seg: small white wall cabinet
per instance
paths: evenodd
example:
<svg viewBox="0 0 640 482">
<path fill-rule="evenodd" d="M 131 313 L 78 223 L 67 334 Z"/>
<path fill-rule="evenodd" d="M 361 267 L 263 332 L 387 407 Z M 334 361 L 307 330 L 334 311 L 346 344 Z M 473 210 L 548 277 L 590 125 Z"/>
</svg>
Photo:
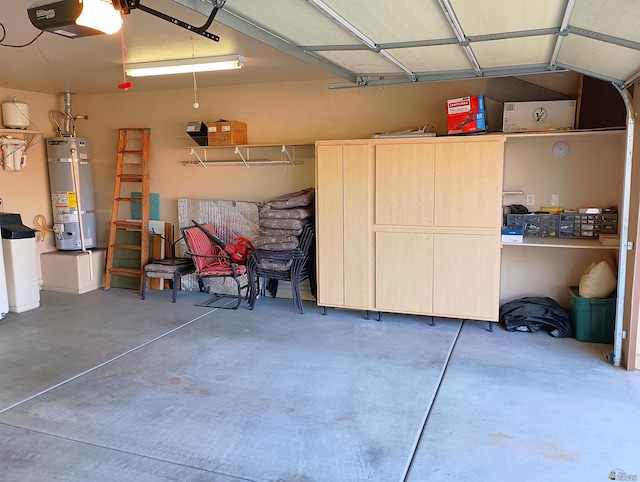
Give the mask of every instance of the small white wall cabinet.
<svg viewBox="0 0 640 482">
<path fill-rule="evenodd" d="M 318 298 L 319 306 L 498 321 L 500 274 L 500 238 L 504 136 L 479 136 L 411 139 L 383 139 L 336 141 L 320 141 L 316 143 L 316 198 Z"/>
</svg>

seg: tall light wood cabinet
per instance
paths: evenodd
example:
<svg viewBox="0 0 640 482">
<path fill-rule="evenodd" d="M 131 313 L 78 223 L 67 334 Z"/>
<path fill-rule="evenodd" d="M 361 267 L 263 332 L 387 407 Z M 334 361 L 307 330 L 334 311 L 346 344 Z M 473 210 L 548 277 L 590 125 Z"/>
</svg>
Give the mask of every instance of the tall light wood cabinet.
<svg viewBox="0 0 640 482">
<path fill-rule="evenodd" d="M 497 321 L 499 300 L 501 201 L 504 138 L 500 136 L 480 136 L 475 138 L 378 139 L 345 141 L 319 141 L 316 145 L 316 173 L 318 304 L 322 306 L 365 309 L 375 311 L 468 318 Z"/>
<path fill-rule="evenodd" d="M 371 183 L 373 178 L 371 148 L 365 143 L 317 146 L 317 156 L 324 160 L 320 163 L 316 163 L 316 186 L 322 186 L 321 191 L 316 190 L 316 244 L 318 253 L 322 253 L 322 263 L 317 266 L 318 283 L 324 287 L 318 291 L 317 298 L 319 305 L 361 309 L 369 309 L 372 304 L 372 289 L 373 285 L 371 259 L 372 243 L 370 228 L 372 221 Z"/>
</svg>

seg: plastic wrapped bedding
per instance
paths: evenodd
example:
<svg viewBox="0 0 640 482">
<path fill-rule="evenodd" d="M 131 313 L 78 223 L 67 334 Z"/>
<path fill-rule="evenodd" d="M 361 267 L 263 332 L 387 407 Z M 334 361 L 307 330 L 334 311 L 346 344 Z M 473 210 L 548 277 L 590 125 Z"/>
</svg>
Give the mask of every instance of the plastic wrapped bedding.
<svg viewBox="0 0 640 482">
<path fill-rule="evenodd" d="M 260 259 L 259 264 L 260 269 L 266 270 L 277 271 L 285 271 L 289 270 L 293 262 L 293 259 L 285 260 L 270 259 Z"/>
<path fill-rule="evenodd" d="M 253 244 L 256 249 L 273 250 L 288 250 L 297 248 L 299 245 L 299 240 L 297 236 L 289 235 L 276 235 L 270 236 L 260 235 L 253 242 Z"/>
<path fill-rule="evenodd" d="M 283 229 L 292 230 L 301 229 L 311 221 L 308 219 L 302 219 L 274 218 L 261 218 L 259 222 L 260 228 L 277 229 Z"/>
<path fill-rule="evenodd" d="M 288 236 L 299 236 L 302 234 L 303 228 L 291 229 L 280 229 L 266 228 L 260 227 L 260 235 L 271 236 L 285 235 Z"/>
<path fill-rule="evenodd" d="M 264 212 L 273 209 L 287 209 L 308 206 L 313 203 L 314 195 L 314 188 L 308 188 L 299 191 L 282 195 L 265 203 L 261 209 L 260 215 L 262 216 Z"/>
<path fill-rule="evenodd" d="M 313 214 L 313 208 L 306 207 L 308 208 L 277 209 L 270 209 L 265 211 L 261 211 L 260 217 L 266 219 L 282 218 L 305 219 L 310 218 Z"/>
</svg>

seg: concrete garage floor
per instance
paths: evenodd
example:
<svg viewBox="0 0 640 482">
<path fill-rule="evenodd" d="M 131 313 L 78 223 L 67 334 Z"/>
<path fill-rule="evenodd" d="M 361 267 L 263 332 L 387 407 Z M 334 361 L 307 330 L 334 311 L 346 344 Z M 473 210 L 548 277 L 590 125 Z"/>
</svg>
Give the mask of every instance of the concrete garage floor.
<svg viewBox="0 0 640 482">
<path fill-rule="evenodd" d="M 0 474 L 1 481 L 433 481 L 450 480 L 475 481 L 608 480 L 612 471 L 622 481 L 640 477 L 640 374 L 612 367 L 604 357 L 613 347 L 552 338 L 545 333 L 509 333 L 499 326 L 490 334 L 484 322 L 437 319 L 433 327 L 429 318 L 384 314 L 381 322 L 364 319 L 362 312 L 329 310 L 327 317 L 309 301 L 304 316 L 297 313 L 288 299 L 259 299 L 255 309 L 219 310 L 194 306 L 209 295 L 181 291 L 176 304 L 170 303 L 170 293 L 154 291 L 142 302 L 133 290 L 112 289 L 75 295 L 42 291 L 40 309 L 9 315 L 0 322 Z"/>
</svg>

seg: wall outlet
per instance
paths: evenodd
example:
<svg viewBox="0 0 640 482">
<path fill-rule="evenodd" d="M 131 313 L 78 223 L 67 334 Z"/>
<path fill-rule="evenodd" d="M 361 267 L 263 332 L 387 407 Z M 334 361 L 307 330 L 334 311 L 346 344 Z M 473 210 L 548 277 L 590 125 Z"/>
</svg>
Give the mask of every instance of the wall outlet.
<svg viewBox="0 0 640 482">
<path fill-rule="evenodd" d="M 527 194 L 526 197 L 526 205 L 529 206 L 533 206 L 535 203 L 535 195 L 533 194 Z"/>
<path fill-rule="evenodd" d="M 551 197 L 551 206 L 558 206 L 560 205 L 559 196 L 561 195 L 557 194 L 552 194 Z"/>
</svg>

